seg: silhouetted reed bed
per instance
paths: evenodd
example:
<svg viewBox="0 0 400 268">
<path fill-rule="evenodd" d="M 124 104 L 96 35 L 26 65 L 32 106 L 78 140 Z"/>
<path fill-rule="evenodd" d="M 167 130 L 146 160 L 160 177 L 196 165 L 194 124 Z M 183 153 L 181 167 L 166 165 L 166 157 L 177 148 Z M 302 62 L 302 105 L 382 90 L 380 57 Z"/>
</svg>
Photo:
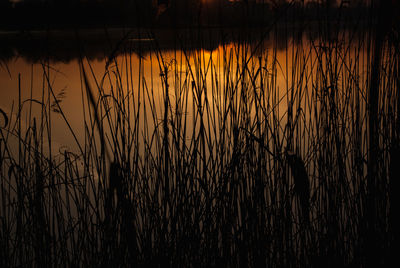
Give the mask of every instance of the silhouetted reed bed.
<svg viewBox="0 0 400 268">
<path fill-rule="evenodd" d="M 152 51 L 139 60 L 138 66 L 132 66 L 132 55 L 128 44 L 120 57 L 108 59 L 104 77 L 94 77 L 90 64 L 85 58 L 80 59 L 85 133 L 77 133 L 67 126 L 79 145 L 77 151 L 52 151 L 52 117 L 62 117 L 69 124 L 49 78 L 52 70 L 43 62 L 43 99 L 19 99 L 11 114 L 1 111 L 0 148 L 0 248 L 1 266 L 168 266 L 255 266 L 259 267 L 328 266 L 362 266 L 387 264 L 397 237 L 397 205 L 399 141 L 399 45 L 394 37 L 384 38 L 380 50 L 382 54 L 379 63 L 374 63 L 374 37 L 368 32 L 361 38 L 354 38 L 355 32 L 338 32 L 335 39 L 327 37 L 322 30 L 317 38 L 298 40 L 294 46 L 288 39 L 284 56 L 279 59 L 277 49 L 264 50 L 262 46 L 251 46 L 242 39 L 234 45 L 226 44 L 220 46 L 218 56 L 204 51 L 181 51 L 173 60 L 165 58 L 154 41 Z M 371 115 L 369 98 L 372 84 L 378 91 L 375 112 Z M 143 74 L 149 64 L 157 64 L 160 70 L 149 78 Z M 374 122 L 374 141 L 370 140 L 371 116 Z M 40 108 L 40 117 L 33 116 L 32 107 Z"/>
</svg>

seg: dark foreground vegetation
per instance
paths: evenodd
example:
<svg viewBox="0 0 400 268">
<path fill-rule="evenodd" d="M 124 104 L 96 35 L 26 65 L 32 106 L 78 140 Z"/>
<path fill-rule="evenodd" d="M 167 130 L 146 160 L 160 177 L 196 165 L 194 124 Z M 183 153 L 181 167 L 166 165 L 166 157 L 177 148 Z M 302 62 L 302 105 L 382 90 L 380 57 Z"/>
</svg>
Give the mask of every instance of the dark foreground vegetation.
<svg viewBox="0 0 400 268">
<path fill-rule="evenodd" d="M 326 21 L 312 39 L 299 39 L 295 45 L 287 38 L 286 58 L 278 60 L 276 48 L 265 51 L 260 43 L 250 46 L 244 37 L 233 46 L 222 44 L 220 61 L 204 51 L 188 52 L 182 47 L 182 56 L 170 61 L 165 58 L 154 41 L 151 54 L 160 70 L 149 79 L 143 76 L 140 60 L 138 73 L 132 72 L 130 46 L 120 46 L 121 57 L 108 56 L 104 77 L 94 79 L 89 62 L 83 56 L 80 60 L 82 91 L 87 115 L 82 120 L 86 133 L 75 133 L 69 126 L 49 78 L 52 69 L 43 60 L 43 99 L 19 99 L 13 113 L 0 112 L 0 266 L 85 266 L 139 266 L 208 267 L 212 266 L 257 267 L 383 267 L 396 257 L 394 248 L 398 242 L 398 207 L 400 143 L 400 71 L 399 30 L 391 19 L 389 5 L 384 5 L 369 29 L 356 39 L 357 30 L 343 32 Z M 67 129 L 76 137 L 78 150 L 52 154 L 52 120 L 55 116 L 64 117 Z M 278 36 L 280 29 L 272 25 L 264 31 Z M 40 118 L 30 113 L 34 106 L 40 108 Z M 277 80 L 283 75 L 286 87 L 282 89 Z M 160 87 L 154 87 L 156 79 L 161 82 Z"/>
</svg>

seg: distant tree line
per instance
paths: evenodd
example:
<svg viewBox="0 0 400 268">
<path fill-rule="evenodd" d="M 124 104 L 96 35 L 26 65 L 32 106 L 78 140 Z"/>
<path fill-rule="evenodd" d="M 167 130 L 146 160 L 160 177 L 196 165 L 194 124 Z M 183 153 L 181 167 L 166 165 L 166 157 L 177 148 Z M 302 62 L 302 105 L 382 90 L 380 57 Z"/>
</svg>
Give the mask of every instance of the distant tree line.
<svg viewBox="0 0 400 268">
<path fill-rule="evenodd" d="M 0 4 L 2 7 L 0 11 L 0 27 L 5 28 L 32 28 L 55 27 L 88 26 L 86 27 L 106 25 L 131 25 L 141 23 L 145 24 L 151 21 L 153 9 L 150 1 L 124 0 L 106 0 L 102 1 L 94 0 L 67 0 L 24 0 L 11 5 L 8 1 L 0 0 L 5 3 Z"/>
<path fill-rule="evenodd" d="M 368 1 L 359 0 L 355 1 L 341 0 L 342 1 L 330 0 L 298 1 L 282 0 L 216 0 L 212 1 L 190 0 L 53 0 L 23 0 L 12 3 L 8 0 L 0 0 L 0 28 L 16 29 L 52 27 L 89 27 L 110 26 L 140 26 L 145 27 L 154 26 L 158 27 L 169 26 L 181 27 L 202 25 L 215 26 L 263 26 L 275 19 L 275 17 L 284 15 L 292 21 L 329 19 L 333 20 L 338 17 L 358 18 L 367 8 Z"/>
</svg>

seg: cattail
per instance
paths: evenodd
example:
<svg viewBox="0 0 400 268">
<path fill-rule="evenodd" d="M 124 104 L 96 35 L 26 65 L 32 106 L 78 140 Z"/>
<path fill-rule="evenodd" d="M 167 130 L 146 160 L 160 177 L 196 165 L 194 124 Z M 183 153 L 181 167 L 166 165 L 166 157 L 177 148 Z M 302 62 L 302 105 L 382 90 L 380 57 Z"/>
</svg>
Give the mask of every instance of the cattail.
<svg viewBox="0 0 400 268">
<path fill-rule="evenodd" d="M 296 153 L 290 152 L 286 152 L 287 161 L 291 170 L 294 182 L 294 193 L 299 199 L 300 207 L 301 205 L 302 218 L 307 221 L 308 220 L 309 212 L 310 187 L 308 175 L 305 166 L 304 161 Z"/>
<path fill-rule="evenodd" d="M 109 184 L 109 188 L 111 192 L 114 192 L 114 190 L 120 195 L 122 192 L 122 186 L 123 186 L 121 170 L 120 164 L 116 162 L 112 162 L 110 165 Z"/>
</svg>

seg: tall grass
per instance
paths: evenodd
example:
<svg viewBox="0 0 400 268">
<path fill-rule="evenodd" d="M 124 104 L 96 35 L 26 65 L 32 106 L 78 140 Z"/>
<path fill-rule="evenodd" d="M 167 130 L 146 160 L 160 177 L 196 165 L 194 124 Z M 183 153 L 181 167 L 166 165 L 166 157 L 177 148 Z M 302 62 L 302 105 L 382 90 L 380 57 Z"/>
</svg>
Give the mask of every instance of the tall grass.
<svg viewBox="0 0 400 268">
<path fill-rule="evenodd" d="M 78 151 L 52 153 L 52 117 L 60 116 L 68 122 L 50 82 L 51 69 L 43 65 L 43 99 L 19 99 L 14 112 L 7 114 L 1 110 L 0 147 L 1 204 L 0 211 L 0 258 L 2 266 L 129 266 L 134 264 L 147 266 L 367 266 L 370 259 L 370 232 L 374 231 L 376 264 L 387 264 L 387 253 L 395 241 L 392 235 L 397 233 L 396 208 L 397 171 L 395 167 L 399 150 L 399 58 L 398 43 L 391 39 L 382 42 L 380 63 L 374 66 L 373 38 L 367 35 L 355 39 L 355 32 L 322 29 L 314 38 L 285 39 L 283 55 L 274 45 L 270 50 L 252 46 L 242 37 L 234 44 L 223 44 L 214 52 L 185 50 L 190 45 L 183 42 L 172 60 L 166 58 L 156 42 L 152 43 L 153 49 L 134 66 L 132 48 L 129 43 L 121 48 L 124 53 L 119 57 L 110 57 L 103 76 L 96 78 L 89 62 L 84 58 L 80 59 L 85 133 L 75 133 L 71 127 L 66 127 L 76 138 Z M 370 113 L 368 91 L 372 83 L 379 92 L 374 115 L 374 149 L 370 144 Z M 370 192 L 369 168 L 374 164 L 374 194 Z M 40 117 L 31 114 L 32 106 L 40 106 Z M 374 204 L 378 217 L 370 217 L 370 204 Z M 371 72 L 379 72 L 379 81 L 371 81 Z M 155 66 L 158 72 L 145 76 L 145 68 L 153 71 Z M 376 154 L 372 164 L 369 157 L 371 149 Z M 280 29 L 276 28 L 269 33 L 277 35 Z"/>
</svg>

